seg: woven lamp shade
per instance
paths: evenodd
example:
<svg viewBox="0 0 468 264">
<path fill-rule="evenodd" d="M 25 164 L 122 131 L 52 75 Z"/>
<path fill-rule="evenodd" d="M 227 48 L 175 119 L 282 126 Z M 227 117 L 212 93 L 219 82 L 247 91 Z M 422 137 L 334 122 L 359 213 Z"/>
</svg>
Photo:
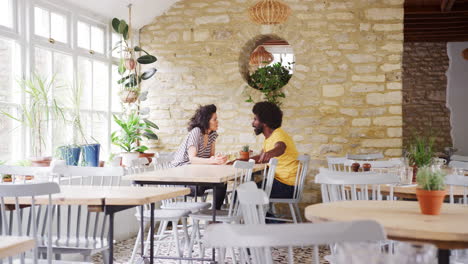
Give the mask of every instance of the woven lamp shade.
<svg viewBox="0 0 468 264">
<path fill-rule="evenodd" d="M 272 54 L 265 50 L 266 49 L 262 46 L 258 46 L 252 54 L 251 54 L 249 62 L 250 65 L 267 65 L 272 62 L 274 58 Z"/>
<path fill-rule="evenodd" d="M 262 0 L 249 8 L 249 15 L 251 19 L 255 22 L 259 24 L 269 25 L 274 24 L 279 24 L 285 22 L 288 18 L 291 12 L 291 10 L 289 6 L 279 1 L 275 0 Z"/>
<path fill-rule="evenodd" d="M 468 47 L 466 50 L 465 48 L 462 52 L 462 55 L 465 60 L 468 60 Z"/>
</svg>

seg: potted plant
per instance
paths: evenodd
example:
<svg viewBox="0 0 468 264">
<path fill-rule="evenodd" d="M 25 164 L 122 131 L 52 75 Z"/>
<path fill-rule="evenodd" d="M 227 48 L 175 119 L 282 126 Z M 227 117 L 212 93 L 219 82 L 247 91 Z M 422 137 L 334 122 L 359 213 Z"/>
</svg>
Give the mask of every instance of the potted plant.
<svg viewBox="0 0 468 264">
<path fill-rule="evenodd" d="M 113 18 L 112 23 L 112 27 L 117 34 L 121 35 L 121 40 L 117 42 L 113 50 L 118 49 L 121 55 L 121 58 L 119 63 L 118 72 L 122 77 L 117 81 L 122 87 L 120 93 L 120 98 L 123 103 L 135 103 L 138 99 L 140 95 L 140 85 L 141 81 L 149 79 L 157 72 L 156 68 L 152 67 L 143 72 L 140 72 L 139 64 L 151 64 L 157 61 L 157 58 L 144 50 L 140 46 L 132 46 L 131 27 L 124 19 Z M 136 53 L 140 53 L 145 53 L 137 58 Z"/>
<path fill-rule="evenodd" d="M 250 154 L 249 147 L 250 146 L 246 145 L 244 146 L 243 146 L 241 151 L 240 152 L 239 151 L 240 155 L 239 159 L 243 161 L 248 161 L 250 157 Z"/>
<path fill-rule="evenodd" d="M 34 72 L 31 78 L 19 81 L 19 84 L 24 93 L 28 96 L 27 103 L 21 105 L 21 112 L 19 118 L 5 112 L 0 112 L 4 115 L 21 123 L 29 129 L 32 156 L 30 159 L 32 163 L 32 166 L 49 166 L 51 161 L 51 156 L 45 156 L 47 137 L 47 131 L 51 120 L 57 120 L 55 121 L 65 120 L 63 110 L 57 103 L 56 99 L 52 95 L 52 89 L 59 86 L 55 82 L 55 77 L 47 78 L 48 77 L 43 78 Z"/>
<path fill-rule="evenodd" d="M 279 62 L 263 67 L 258 68 L 253 74 L 249 76 L 248 83 L 250 86 L 262 92 L 266 101 L 274 103 L 278 105 L 282 104 L 279 101 L 280 98 L 285 98 L 285 94 L 281 90 L 282 87 L 286 85 L 289 81 L 292 75 L 290 72 L 290 67 L 282 66 L 282 62 Z M 248 102 L 253 102 L 252 98 L 249 96 Z"/>
<path fill-rule="evenodd" d="M 122 128 L 118 131 L 114 131 L 111 135 L 111 140 L 113 144 L 118 146 L 126 152 L 121 153 L 122 157 L 122 166 L 131 166 L 131 161 L 139 157 L 139 152 L 143 152 L 148 149 L 148 147 L 137 144 L 144 138 L 155 140 L 159 138 L 153 131 L 153 129 L 159 129 L 157 125 L 150 121 L 146 119 L 141 119 L 139 115 L 133 112 L 126 118 L 119 119 L 115 114 L 114 117 L 114 121 Z"/>
<path fill-rule="evenodd" d="M 418 169 L 417 179 L 418 187 L 416 190 L 416 194 L 420 207 L 422 214 L 435 215 L 440 214 L 440 210 L 444 199 L 446 194 L 444 181 L 446 176 L 439 170 L 434 170 L 434 171 L 427 167 L 423 167 Z"/>
<path fill-rule="evenodd" d="M 429 166 L 431 163 L 435 153 L 433 148 L 435 140 L 435 137 L 418 136 L 414 136 L 412 142 L 406 152 L 406 155 L 409 161 L 409 165 L 413 167 L 413 182 L 416 182 L 416 178 L 418 170 L 418 168 L 421 168 L 425 166 Z"/>
</svg>

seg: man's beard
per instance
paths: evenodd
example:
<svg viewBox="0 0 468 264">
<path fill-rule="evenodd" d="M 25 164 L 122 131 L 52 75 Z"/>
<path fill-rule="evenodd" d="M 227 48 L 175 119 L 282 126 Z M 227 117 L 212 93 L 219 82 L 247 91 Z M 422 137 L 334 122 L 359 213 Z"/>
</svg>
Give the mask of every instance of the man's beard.
<svg viewBox="0 0 468 264">
<path fill-rule="evenodd" d="M 254 131 L 256 135 L 259 135 L 263 133 L 263 126 L 259 126 L 261 127 L 254 127 Z"/>
</svg>

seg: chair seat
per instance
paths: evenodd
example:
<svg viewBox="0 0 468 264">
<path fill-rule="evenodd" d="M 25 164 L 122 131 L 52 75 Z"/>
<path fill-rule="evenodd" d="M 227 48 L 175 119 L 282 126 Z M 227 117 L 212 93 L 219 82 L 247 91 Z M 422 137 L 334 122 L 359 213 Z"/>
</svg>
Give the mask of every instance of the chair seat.
<svg viewBox="0 0 468 264">
<path fill-rule="evenodd" d="M 216 210 L 216 221 L 227 222 L 233 222 L 238 221 L 242 218 L 239 216 L 229 216 L 229 212 L 225 210 Z M 190 217 L 195 220 L 202 220 L 211 221 L 212 219 L 212 210 L 205 209 L 200 211 L 196 213 L 190 214 Z"/>
<path fill-rule="evenodd" d="M 108 248 L 108 242 L 107 238 L 100 239 L 98 235 L 94 240 L 91 236 L 87 238 L 83 237 L 75 238 L 77 237 L 72 237 L 68 240 L 66 237 L 62 237 L 58 240 L 57 237 L 53 237 L 52 244 L 53 250 L 59 250 L 63 251 L 70 250 L 70 252 L 75 251 L 80 251 L 80 250 L 84 251 L 100 249 L 100 250 Z M 38 240 L 38 249 L 43 252 L 47 249 L 46 245 L 47 241 L 43 240 Z"/>
<path fill-rule="evenodd" d="M 211 205 L 211 203 L 203 202 L 176 202 L 167 204 L 161 206 L 162 209 L 172 209 L 170 210 L 177 209 L 183 209 L 191 211 L 191 213 L 194 213 L 199 211 L 210 207 Z"/>
<path fill-rule="evenodd" d="M 155 220 L 164 221 L 176 220 L 181 218 L 183 217 L 187 217 L 191 212 L 190 210 L 182 209 L 155 209 L 154 212 L 154 218 Z M 145 220 L 149 220 L 150 218 L 150 213 L 152 213 L 148 210 L 145 210 L 143 215 Z M 139 220 L 140 218 L 140 213 L 137 212 L 135 215 Z"/>
</svg>

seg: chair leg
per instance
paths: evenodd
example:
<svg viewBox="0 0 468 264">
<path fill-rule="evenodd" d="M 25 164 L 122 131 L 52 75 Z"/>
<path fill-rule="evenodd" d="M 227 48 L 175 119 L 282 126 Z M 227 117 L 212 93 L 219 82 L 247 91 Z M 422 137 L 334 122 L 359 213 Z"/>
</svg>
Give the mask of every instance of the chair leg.
<svg viewBox="0 0 468 264">
<path fill-rule="evenodd" d="M 294 207 L 293 206 L 290 202 L 289 205 L 292 218 L 294 223 L 298 223 L 297 220 Z"/>
<path fill-rule="evenodd" d="M 178 235 L 177 221 L 172 221 L 173 230 L 174 241 L 177 254 L 180 257 L 182 257 L 181 246 L 180 248 L 180 243 Z M 176 262 L 180 264 L 180 260 L 179 260 Z"/>
<path fill-rule="evenodd" d="M 184 237 L 184 242 L 183 253 L 188 247 L 190 242 L 190 238 L 188 232 L 187 222 L 187 218 L 185 217 L 183 217 L 182 220 L 183 231 Z"/>
<path fill-rule="evenodd" d="M 141 229 L 140 229 L 137 236 L 134 247 L 132 252 L 131 257 L 129 261 L 129 263 L 134 263 L 134 261 L 138 247 L 140 243 L 140 239 L 142 234 L 141 233 Z"/>
<path fill-rule="evenodd" d="M 166 231 L 167 225 L 167 221 L 163 221 L 159 223 L 161 224 L 160 225 L 158 229 L 158 233 L 156 234 L 158 239 L 157 240 L 158 242 L 156 248 L 154 252 L 156 253 L 153 253 L 157 256 L 159 252 L 159 249 L 161 244 L 161 240 L 163 239 L 165 231 Z"/>
<path fill-rule="evenodd" d="M 194 248 L 194 243 L 196 238 L 196 234 L 198 231 L 197 232 L 198 226 L 198 220 L 193 220 L 192 226 L 192 230 L 191 237 L 189 242 L 188 253 L 189 258 L 191 258 L 193 254 Z M 189 263 L 194 263 L 191 261 L 189 261 Z"/>
<path fill-rule="evenodd" d="M 296 202 L 294 205 L 294 206 L 296 210 L 299 221 L 301 224 L 303 221 L 303 220 L 300 210 L 299 206 Z"/>
<path fill-rule="evenodd" d="M 102 253 L 103 260 L 104 264 L 110 264 L 109 261 L 109 250 L 104 250 Z"/>
</svg>

